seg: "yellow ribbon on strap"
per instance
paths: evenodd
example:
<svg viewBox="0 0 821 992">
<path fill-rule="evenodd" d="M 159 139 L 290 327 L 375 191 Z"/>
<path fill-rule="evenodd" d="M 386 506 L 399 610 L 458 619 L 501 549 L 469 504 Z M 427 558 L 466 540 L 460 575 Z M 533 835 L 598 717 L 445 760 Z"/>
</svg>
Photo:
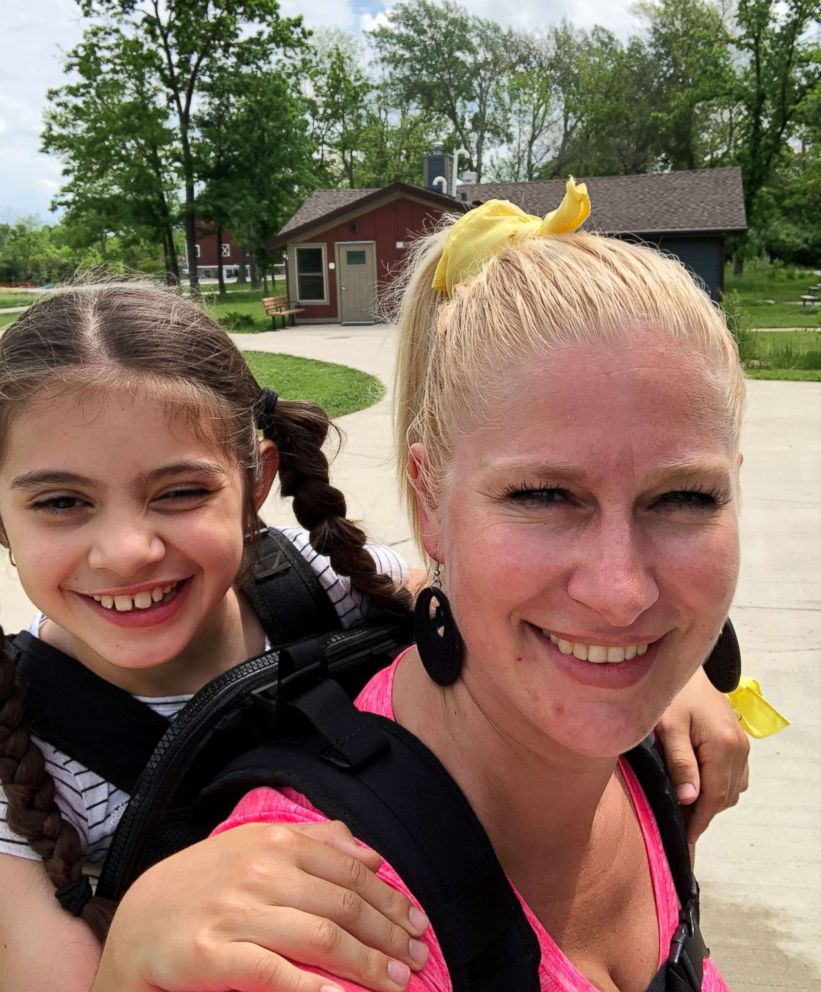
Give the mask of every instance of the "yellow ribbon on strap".
<svg viewBox="0 0 821 992">
<path fill-rule="evenodd" d="M 479 274 L 487 260 L 514 243 L 541 236 L 572 233 L 586 220 L 590 213 L 590 201 L 585 183 L 577 185 L 571 176 L 567 182 L 565 194 L 558 208 L 550 212 L 543 218 L 528 214 L 507 200 L 490 200 L 466 213 L 451 228 L 435 273 L 432 285 L 434 289 L 452 296 L 454 285 L 470 280 Z"/>
<path fill-rule="evenodd" d="M 751 737 L 762 738 L 775 734 L 790 725 L 788 720 L 779 713 L 764 697 L 758 680 L 741 676 L 738 687 L 726 695 L 743 728 Z"/>
</svg>

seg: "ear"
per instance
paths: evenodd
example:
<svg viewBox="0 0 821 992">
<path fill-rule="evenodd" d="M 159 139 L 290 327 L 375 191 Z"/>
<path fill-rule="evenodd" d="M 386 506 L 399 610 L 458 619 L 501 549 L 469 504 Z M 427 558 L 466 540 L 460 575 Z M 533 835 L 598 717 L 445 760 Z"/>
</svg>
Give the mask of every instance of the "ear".
<svg viewBox="0 0 821 992">
<path fill-rule="evenodd" d="M 409 447 L 407 472 L 415 493 L 416 505 L 420 523 L 422 544 L 427 554 L 435 561 L 442 544 L 442 525 L 439 512 L 434 502 L 428 486 L 428 470 L 429 464 L 426 450 L 423 444 L 416 442 Z"/>
<path fill-rule="evenodd" d="M 270 492 L 279 464 L 279 453 L 275 444 L 266 438 L 260 442 L 259 453 L 260 466 L 259 473 L 254 485 L 254 505 L 258 512 Z"/>
</svg>

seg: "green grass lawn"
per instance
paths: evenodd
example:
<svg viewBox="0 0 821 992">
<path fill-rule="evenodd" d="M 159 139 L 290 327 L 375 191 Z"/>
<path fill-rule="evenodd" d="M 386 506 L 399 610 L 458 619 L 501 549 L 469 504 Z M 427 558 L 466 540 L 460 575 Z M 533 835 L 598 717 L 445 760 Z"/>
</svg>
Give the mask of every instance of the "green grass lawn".
<svg viewBox="0 0 821 992">
<path fill-rule="evenodd" d="M 0 290 L 0 309 L 12 307 L 27 306 L 32 304 L 38 298 L 38 294 L 16 292 L 12 290 Z"/>
<path fill-rule="evenodd" d="M 737 291 L 743 314 L 751 328 L 766 328 L 791 327 L 813 329 L 821 329 L 821 307 L 817 303 L 814 314 L 801 307 L 800 297 L 809 293 L 810 286 L 821 283 L 821 276 L 811 271 L 753 261 L 746 266 L 743 275 L 735 277 L 729 265 L 725 272 L 725 295 Z"/>
<path fill-rule="evenodd" d="M 784 332 L 770 331 L 757 331 L 744 336 L 741 345 L 746 373 L 750 379 L 778 379 L 792 381 L 821 381 L 821 333 L 813 331 Z"/>
<path fill-rule="evenodd" d="M 377 378 L 363 372 L 339 365 L 278 354 L 249 351 L 243 354 L 260 385 L 272 387 L 282 398 L 307 400 L 322 406 L 331 417 L 337 417 L 374 404 L 384 395 L 384 386 Z"/>
<path fill-rule="evenodd" d="M 203 301 L 209 311 L 226 329 L 240 333 L 254 333 L 273 329 L 271 319 L 264 312 L 261 302 L 263 295 L 262 290 L 254 290 L 241 286 L 229 285 L 226 296 L 220 297 L 215 286 L 203 286 Z M 273 296 L 284 295 L 286 291 L 284 279 L 269 284 L 269 295 Z M 279 319 L 278 327 L 283 323 Z"/>
</svg>

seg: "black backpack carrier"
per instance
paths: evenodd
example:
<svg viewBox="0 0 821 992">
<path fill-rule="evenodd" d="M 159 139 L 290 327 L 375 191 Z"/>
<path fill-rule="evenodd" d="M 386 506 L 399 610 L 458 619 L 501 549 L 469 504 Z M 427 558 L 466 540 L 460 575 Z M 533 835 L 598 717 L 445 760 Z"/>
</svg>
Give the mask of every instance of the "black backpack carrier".
<svg viewBox="0 0 821 992">
<path fill-rule="evenodd" d="M 414 736 L 390 720 L 358 711 L 351 701 L 366 682 L 411 640 L 410 617 L 384 614 L 345 631 L 311 567 L 283 534 L 265 530 L 253 581 L 244 587 L 274 648 L 221 674 L 202 688 L 170 723 L 129 695 L 98 678 L 79 663 L 25 633 L 9 640 L 26 693 L 31 727 L 42 737 L 131 794 L 101 872 L 97 893 L 118 900 L 137 877 L 154 863 L 207 836 L 248 790 L 262 785 L 295 787 L 328 816 L 344 821 L 358 838 L 379 852 L 398 872 L 427 912 L 446 960 L 455 992 L 537 992 L 539 944 L 476 816 L 437 758 Z M 663 763 L 648 741 L 626 755 L 655 813 L 682 910 L 668 960 L 646 992 L 699 992 L 706 950 L 698 928 L 698 886 L 692 874 L 681 813 Z M 737 644 L 729 621 L 706 670 L 725 692 L 741 670 Z"/>
</svg>

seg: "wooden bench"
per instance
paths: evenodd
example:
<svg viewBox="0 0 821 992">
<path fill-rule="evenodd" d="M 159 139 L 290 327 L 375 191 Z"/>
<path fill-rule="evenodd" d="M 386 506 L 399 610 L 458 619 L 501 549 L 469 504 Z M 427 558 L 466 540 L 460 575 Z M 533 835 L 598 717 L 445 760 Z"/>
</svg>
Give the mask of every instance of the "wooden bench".
<svg viewBox="0 0 821 992">
<path fill-rule="evenodd" d="M 283 295 L 281 296 L 271 297 L 262 299 L 262 304 L 266 314 L 272 318 L 272 330 L 278 330 L 277 323 L 278 318 L 282 318 L 282 326 L 284 327 L 288 318 L 290 318 L 290 324 L 294 324 L 295 315 L 304 311 L 304 308 L 289 306 L 289 301 L 287 296 Z"/>
</svg>

